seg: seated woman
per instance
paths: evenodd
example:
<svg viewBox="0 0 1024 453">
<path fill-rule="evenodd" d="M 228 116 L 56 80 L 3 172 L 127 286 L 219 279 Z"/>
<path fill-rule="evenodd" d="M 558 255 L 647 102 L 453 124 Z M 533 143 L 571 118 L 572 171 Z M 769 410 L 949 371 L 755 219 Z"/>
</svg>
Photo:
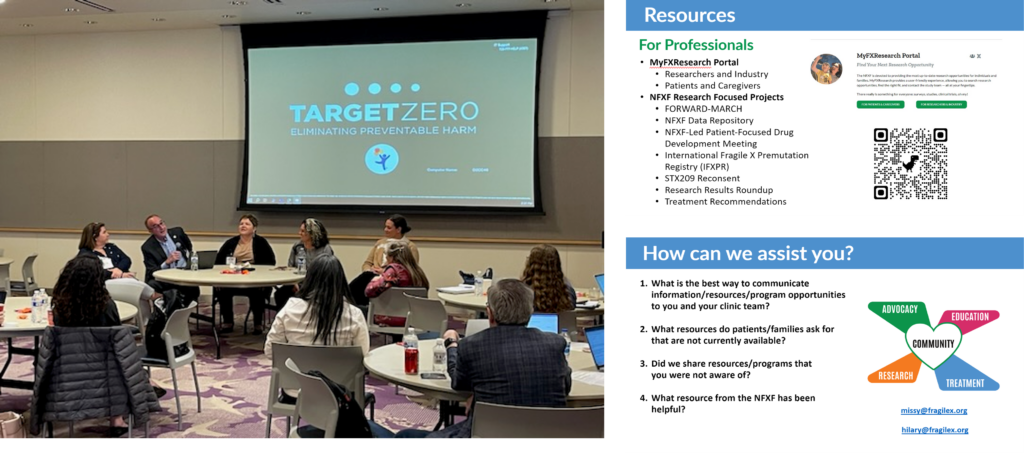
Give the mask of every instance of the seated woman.
<svg viewBox="0 0 1024 453">
<path fill-rule="evenodd" d="M 132 263 L 131 258 L 114 244 L 109 242 L 109 235 L 104 223 L 90 223 L 84 227 L 79 244 L 79 255 L 97 256 L 102 264 L 104 280 L 115 278 L 134 278 L 134 274 L 129 271 Z"/>
<path fill-rule="evenodd" d="M 104 270 L 101 260 L 89 253 L 78 256 L 69 261 L 61 271 L 52 296 L 54 325 L 61 327 L 113 327 L 122 325 L 116 304 L 106 289 L 104 282 L 109 272 Z M 119 437 L 128 431 L 127 425 L 120 415 L 110 419 L 112 437 Z"/>
<path fill-rule="evenodd" d="M 379 275 L 375 276 L 366 287 L 364 294 L 368 299 L 379 296 L 391 287 L 413 287 L 429 289 L 429 282 L 425 273 L 419 265 L 410 248 L 401 243 L 392 243 L 387 249 L 386 255 L 388 264 L 384 266 Z M 378 325 L 392 327 L 403 327 L 405 323 L 405 317 L 390 317 L 377 315 L 372 322 Z"/>
<path fill-rule="evenodd" d="M 259 222 L 254 215 L 247 214 L 241 216 L 238 227 L 239 235 L 229 239 L 223 244 L 216 256 L 215 263 L 221 265 L 226 264 L 227 256 L 234 256 L 236 261 L 240 265 L 246 263 L 257 265 L 276 265 L 276 256 L 268 241 L 255 233 Z M 228 333 L 233 331 L 234 323 L 233 296 L 243 296 L 248 298 L 253 313 L 254 325 L 254 334 L 262 335 L 262 329 L 265 303 L 270 296 L 271 287 L 264 288 L 214 288 L 214 298 L 220 304 L 222 319 L 221 333 Z"/>
<path fill-rule="evenodd" d="M 411 230 L 405 217 L 398 214 L 393 214 L 385 221 L 384 238 L 379 239 L 371 250 L 363 264 L 362 268 L 363 272 L 350 283 L 352 293 L 356 296 L 355 304 L 364 307 L 368 305 L 369 300 L 365 295 L 365 289 L 372 279 L 383 271 L 383 267 L 387 264 L 386 249 L 389 243 L 399 242 L 405 244 L 418 262 L 419 260 L 418 249 L 412 241 L 406 239 L 405 235 Z"/>
<path fill-rule="evenodd" d="M 267 335 L 264 352 L 272 360 L 272 343 L 339 346 L 359 346 L 365 356 L 369 351 L 369 334 L 362 312 L 351 304 L 352 297 L 341 262 L 332 255 L 322 254 L 309 262 L 307 273 L 297 294 L 289 300 L 278 313 Z M 375 437 L 394 437 L 390 431 L 370 421 L 371 430 Z M 293 403 L 297 393 L 295 389 L 285 389 L 284 394 L 279 396 L 280 401 Z"/>
<path fill-rule="evenodd" d="M 335 256 L 333 250 L 329 244 L 329 239 L 326 227 L 318 220 L 314 218 L 307 218 L 300 223 L 299 234 L 300 239 L 291 249 L 287 263 L 287 267 L 298 267 L 297 258 L 300 253 L 304 252 L 306 267 L 318 256 L 323 255 Z M 277 288 L 274 295 L 276 308 L 280 309 L 298 291 L 299 285 L 287 285 Z"/>
<path fill-rule="evenodd" d="M 545 244 L 532 248 L 526 263 L 521 280 L 532 288 L 534 292 L 534 311 L 540 313 L 557 313 L 575 310 L 576 292 L 563 273 L 559 254 L 556 248 L 550 245 Z"/>
</svg>

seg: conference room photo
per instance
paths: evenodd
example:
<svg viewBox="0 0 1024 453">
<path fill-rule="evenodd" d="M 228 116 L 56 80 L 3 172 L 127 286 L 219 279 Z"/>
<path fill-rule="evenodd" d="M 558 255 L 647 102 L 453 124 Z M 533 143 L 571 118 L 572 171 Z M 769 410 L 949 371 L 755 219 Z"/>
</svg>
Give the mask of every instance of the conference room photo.
<svg viewBox="0 0 1024 453">
<path fill-rule="evenodd" d="M 179 438 L 224 439 L 299 438 L 604 438 L 604 0 L 495 0 L 463 3 L 448 0 L 276 1 L 0 0 L 0 438 Z"/>
</svg>

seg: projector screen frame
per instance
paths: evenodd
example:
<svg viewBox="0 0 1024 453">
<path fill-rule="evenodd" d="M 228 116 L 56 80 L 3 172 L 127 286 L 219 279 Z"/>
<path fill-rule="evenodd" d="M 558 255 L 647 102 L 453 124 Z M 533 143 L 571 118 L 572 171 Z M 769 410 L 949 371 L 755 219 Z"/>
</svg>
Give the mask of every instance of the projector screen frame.
<svg viewBox="0 0 1024 453">
<path fill-rule="evenodd" d="M 417 214 L 544 215 L 540 176 L 538 118 L 543 46 L 548 10 L 502 13 L 470 14 L 291 23 L 247 24 L 241 25 L 243 64 L 245 88 L 245 134 L 242 178 L 237 209 L 256 212 L 318 212 L 387 214 L 400 212 Z M 250 145 L 249 50 L 267 48 L 354 45 L 484 40 L 537 39 L 535 66 L 532 151 L 533 167 L 533 207 L 521 207 L 392 205 L 340 204 L 336 205 L 316 204 L 257 204 L 248 202 Z"/>
</svg>

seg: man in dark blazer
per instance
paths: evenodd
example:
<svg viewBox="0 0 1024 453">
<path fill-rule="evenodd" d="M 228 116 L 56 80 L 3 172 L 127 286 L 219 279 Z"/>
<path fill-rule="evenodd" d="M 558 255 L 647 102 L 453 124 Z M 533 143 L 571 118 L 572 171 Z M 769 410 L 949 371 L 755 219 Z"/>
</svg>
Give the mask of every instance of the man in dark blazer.
<svg viewBox="0 0 1024 453">
<path fill-rule="evenodd" d="M 145 278 L 146 283 L 158 293 L 173 289 L 185 296 L 187 301 L 197 300 L 200 292 L 198 287 L 188 287 L 157 281 L 152 277 L 155 272 L 162 269 L 188 268 L 187 253 L 193 253 L 193 246 L 190 239 L 181 227 L 168 228 L 164 222 L 159 216 L 154 214 L 147 217 L 145 221 L 145 226 L 152 234 L 143 244 L 141 248 L 143 254 L 146 271 Z"/>
<path fill-rule="evenodd" d="M 559 335 L 526 327 L 533 311 L 533 292 L 530 287 L 516 279 L 504 279 L 489 287 L 487 297 L 487 312 L 491 327 L 471 336 L 460 340 L 455 330 L 448 330 L 444 335 L 447 350 L 448 370 L 453 390 L 473 391 L 473 402 L 485 402 L 505 405 L 539 407 L 565 407 L 572 381 L 570 368 L 564 354 L 566 343 Z M 436 432 L 404 429 L 395 437 L 470 437 L 473 417 L 471 408 L 466 420 Z"/>
</svg>

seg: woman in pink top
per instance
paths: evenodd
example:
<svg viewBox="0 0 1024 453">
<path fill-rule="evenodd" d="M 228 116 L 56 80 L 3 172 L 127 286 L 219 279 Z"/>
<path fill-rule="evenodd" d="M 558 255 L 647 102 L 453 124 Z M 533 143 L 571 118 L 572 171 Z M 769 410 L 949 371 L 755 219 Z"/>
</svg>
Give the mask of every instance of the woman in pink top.
<svg viewBox="0 0 1024 453">
<path fill-rule="evenodd" d="M 365 290 L 365 297 L 370 298 L 378 297 L 391 287 L 412 287 L 429 289 L 429 281 L 425 273 L 419 265 L 410 247 L 396 241 L 390 245 L 386 253 L 388 263 L 382 270 L 380 274 L 373 278 Z M 380 326 L 400 327 L 405 325 L 405 318 L 401 317 L 376 316 L 372 322 Z"/>
</svg>

